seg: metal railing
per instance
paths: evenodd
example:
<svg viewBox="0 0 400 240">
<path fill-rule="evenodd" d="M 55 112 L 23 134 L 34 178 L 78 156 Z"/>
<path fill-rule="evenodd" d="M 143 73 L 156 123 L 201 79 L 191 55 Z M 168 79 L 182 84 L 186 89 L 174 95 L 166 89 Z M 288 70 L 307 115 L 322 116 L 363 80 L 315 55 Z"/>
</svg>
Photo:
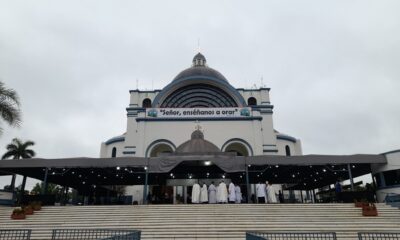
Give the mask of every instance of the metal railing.
<svg viewBox="0 0 400 240">
<path fill-rule="evenodd" d="M 400 240 L 400 232 L 359 232 L 358 235 L 359 240 Z"/>
<path fill-rule="evenodd" d="M 388 203 L 395 202 L 400 202 L 400 194 L 392 193 L 387 193 L 385 197 L 384 202 Z"/>
<path fill-rule="evenodd" d="M 246 240 L 336 240 L 336 233 L 334 232 L 247 232 L 246 235 Z"/>
<path fill-rule="evenodd" d="M 52 235 L 52 240 L 141 240 L 141 231 L 134 230 L 116 229 L 54 229 Z"/>
<path fill-rule="evenodd" d="M 31 232 L 31 230 L 25 229 L 1 229 L 0 232 L 0 239 L 3 240 L 30 240 Z"/>
</svg>

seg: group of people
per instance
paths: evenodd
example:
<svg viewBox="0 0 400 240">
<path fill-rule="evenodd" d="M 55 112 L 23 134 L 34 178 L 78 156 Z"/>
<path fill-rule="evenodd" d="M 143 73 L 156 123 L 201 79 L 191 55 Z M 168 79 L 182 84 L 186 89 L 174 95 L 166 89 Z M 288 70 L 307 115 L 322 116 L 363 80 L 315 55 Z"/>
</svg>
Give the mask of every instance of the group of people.
<svg viewBox="0 0 400 240">
<path fill-rule="evenodd" d="M 221 181 L 216 188 L 213 181 L 208 188 L 204 182 L 202 185 L 202 187 L 197 183 L 194 184 L 192 190 L 191 203 L 208 203 L 212 204 L 221 203 L 241 203 L 242 199 L 242 195 L 241 191 L 240 186 L 231 182 L 228 188 L 224 181 Z"/>
<path fill-rule="evenodd" d="M 271 183 L 270 184 L 267 180 L 266 183 L 258 182 L 260 183 L 256 184 L 256 192 L 258 200 L 258 203 L 277 203 L 276 193 L 274 188 Z"/>
</svg>

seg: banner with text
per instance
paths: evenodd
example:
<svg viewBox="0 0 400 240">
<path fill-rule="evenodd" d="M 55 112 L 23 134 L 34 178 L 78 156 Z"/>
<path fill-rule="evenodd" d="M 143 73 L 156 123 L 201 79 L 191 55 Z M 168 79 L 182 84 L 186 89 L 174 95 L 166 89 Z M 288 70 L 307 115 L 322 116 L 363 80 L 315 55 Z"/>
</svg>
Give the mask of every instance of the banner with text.
<svg viewBox="0 0 400 240">
<path fill-rule="evenodd" d="M 251 108 L 152 108 L 150 109 L 146 109 L 146 116 L 156 118 L 156 117 L 163 118 L 221 118 L 228 117 L 226 118 L 237 117 L 247 117 L 251 116 Z"/>
</svg>

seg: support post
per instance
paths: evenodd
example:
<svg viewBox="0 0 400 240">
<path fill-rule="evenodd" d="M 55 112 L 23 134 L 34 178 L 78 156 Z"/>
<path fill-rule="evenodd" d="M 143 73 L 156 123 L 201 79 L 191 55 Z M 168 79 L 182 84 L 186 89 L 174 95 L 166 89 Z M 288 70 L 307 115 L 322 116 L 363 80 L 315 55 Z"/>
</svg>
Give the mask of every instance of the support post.
<svg viewBox="0 0 400 240">
<path fill-rule="evenodd" d="M 48 169 L 46 166 L 45 171 L 44 181 L 43 183 L 42 194 L 45 195 L 47 194 L 48 182 L 47 184 L 48 173 Z"/>
<path fill-rule="evenodd" d="M 348 173 L 351 186 L 351 190 L 354 191 L 354 180 L 352 176 L 351 167 L 351 165 L 349 164 L 347 164 L 348 169 Z"/>
<path fill-rule="evenodd" d="M 27 178 L 27 176 L 23 176 L 23 179 L 21 187 L 21 194 L 23 195 L 25 191 L 26 182 Z"/>
<path fill-rule="evenodd" d="M 145 167 L 145 180 L 143 194 L 143 204 L 147 204 L 147 197 L 148 193 L 147 195 L 148 181 L 148 167 Z"/>
<path fill-rule="evenodd" d="M 313 203 L 316 203 L 317 198 L 316 200 L 316 198 L 315 189 L 312 189 L 313 199 Z"/>
<path fill-rule="evenodd" d="M 303 194 L 303 190 L 300 190 L 300 192 L 301 202 L 304 203 Z"/>
<path fill-rule="evenodd" d="M 246 163 L 245 169 L 246 179 L 247 195 L 247 203 L 250 203 L 251 194 L 251 190 L 249 178 L 248 166 Z"/>
</svg>

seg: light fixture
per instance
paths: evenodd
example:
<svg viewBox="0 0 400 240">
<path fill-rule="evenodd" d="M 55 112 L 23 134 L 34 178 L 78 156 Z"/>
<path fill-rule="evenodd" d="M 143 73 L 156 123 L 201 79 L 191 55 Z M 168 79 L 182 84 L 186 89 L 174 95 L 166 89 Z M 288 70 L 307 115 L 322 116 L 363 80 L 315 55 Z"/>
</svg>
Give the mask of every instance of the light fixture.
<svg viewBox="0 0 400 240">
<path fill-rule="evenodd" d="M 145 165 L 144 170 L 147 170 L 147 166 L 146 167 Z"/>
<path fill-rule="evenodd" d="M 170 173 L 171 178 L 173 175 L 173 173 Z"/>
<path fill-rule="evenodd" d="M 277 168 L 279 168 L 279 165 L 274 166 Z"/>
<path fill-rule="evenodd" d="M 225 175 L 224 175 L 221 177 L 225 179 Z"/>
<path fill-rule="evenodd" d="M 326 169 L 323 169 L 323 172 L 326 172 Z"/>
<path fill-rule="evenodd" d="M 211 165 L 211 161 L 205 161 L 205 165 L 207 166 Z"/>
<path fill-rule="evenodd" d="M 116 170 L 120 170 L 120 167 L 118 166 L 117 165 Z"/>
</svg>

